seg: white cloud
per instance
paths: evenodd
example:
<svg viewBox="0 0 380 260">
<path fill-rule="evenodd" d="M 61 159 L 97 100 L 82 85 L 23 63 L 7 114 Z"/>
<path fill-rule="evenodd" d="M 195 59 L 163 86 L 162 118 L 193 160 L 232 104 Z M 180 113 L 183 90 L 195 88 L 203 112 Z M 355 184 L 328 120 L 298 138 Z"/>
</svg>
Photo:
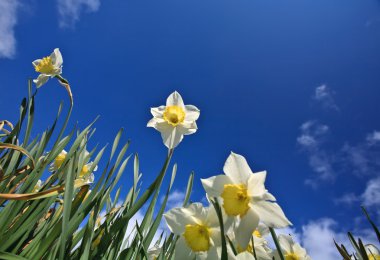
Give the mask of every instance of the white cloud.
<svg viewBox="0 0 380 260">
<path fill-rule="evenodd" d="M 341 173 L 348 173 L 353 174 L 358 177 L 377 175 L 380 170 L 380 144 L 380 131 L 374 131 L 366 135 L 365 139 L 353 145 L 346 142 L 342 145 L 340 149 L 327 149 L 326 145 L 327 135 L 329 131 L 329 127 L 314 120 L 308 120 L 300 126 L 300 133 L 296 140 L 299 146 L 308 156 L 309 164 L 312 170 L 317 174 L 306 180 L 305 183 L 315 188 L 317 187 L 321 181 L 334 181 L 337 175 Z M 337 203 L 343 202 L 356 201 L 353 196 L 349 197 L 335 199 Z"/>
<path fill-rule="evenodd" d="M 182 207 L 183 202 L 185 198 L 185 192 L 180 191 L 178 190 L 174 190 L 174 191 L 170 193 L 168 199 L 167 204 L 167 208 L 171 209 L 172 208 L 178 207 Z"/>
<path fill-rule="evenodd" d="M 17 0 L 1 0 L 0 3 L 0 58 L 13 58 L 16 52 L 16 41 L 15 37 L 14 28 L 17 22 L 17 11 L 19 4 Z"/>
<path fill-rule="evenodd" d="M 373 179 L 368 182 L 365 190 L 361 196 L 362 200 L 364 205 L 369 207 L 372 206 L 380 206 L 380 177 L 376 177 L 378 178 Z"/>
<path fill-rule="evenodd" d="M 335 176 L 335 173 L 333 169 L 333 157 L 323 149 L 321 146 L 324 141 L 325 137 L 329 130 L 329 128 L 327 125 L 321 124 L 313 120 L 309 120 L 301 125 L 300 130 L 301 131 L 300 136 L 297 137 L 297 142 L 304 151 L 308 154 L 309 158 L 309 164 L 313 171 L 318 174 L 314 178 L 305 180 L 305 183 L 315 188 L 320 180 L 334 180 Z"/>
<path fill-rule="evenodd" d="M 339 226 L 336 221 L 331 218 L 320 218 L 322 219 L 313 220 L 302 226 L 300 230 L 293 228 L 276 229 L 276 234 L 290 234 L 293 238 L 295 242 L 300 243 L 302 247 L 304 247 L 312 259 L 334 260 L 342 258 L 335 246 L 334 239 L 339 245 L 344 244 L 349 253 L 354 253 L 353 249 L 349 241 L 346 231 L 342 231 L 336 230 Z M 377 240 L 373 230 L 369 229 L 361 229 L 356 227 L 353 233 L 354 237 L 361 238 L 365 244 L 377 242 Z M 274 245 L 269 236 L 268 241 L 273 249 Z"/>
<path fill-rule="evenodd" d="M 380 131 L 374 131 L 373 133 L 369 134 L 368 134 L 366 139 L 369 145 L 374 145 L 380 142 Z"/>
<path fill-rule="evenodd" d="M 72 27 L 74 26 L 76 22 L 80 20 L 80 15 L 82 11 L 89 12 L 97 12 L 100 6 L 100 0 L 57 0 L 59 16 L 59 23 L 60 27 Z"/>
<path fill-rule="evenodd" d="M 338 244 L 342 244 L 349 245 L 348 239 L 345 233 L 335 231 L 336 222 L 329 218 L 325 218 L 314 221 L 312 221 L 302 227 L 301 242 L 305 247 L 310 256 L 314 259 L 333 260 L 342 258 L 336 248 L 333 241 L 337 241 Z"/>
<path fill-rule="evenodd" d="M 334 100 L 333 95 L 334 94 L 332 90 L 331 89 L 327 87 L 328 86 L 324 84 L 315 88 L 313 99 L 319 103 L 320 103 L 323 108 L 328 109 L 336 110 L 338 111 L 339 109 Z"/>
</svg>

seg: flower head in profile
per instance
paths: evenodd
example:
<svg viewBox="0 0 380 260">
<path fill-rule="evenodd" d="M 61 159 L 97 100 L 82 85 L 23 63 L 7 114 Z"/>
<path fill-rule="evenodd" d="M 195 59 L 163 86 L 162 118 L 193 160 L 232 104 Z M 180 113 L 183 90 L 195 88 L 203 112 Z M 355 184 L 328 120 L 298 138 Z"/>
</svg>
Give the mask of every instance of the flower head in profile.
<svg viewBox="0 0 380 260">
<path fill-rule="evenodd" d="M 219 259 L 218 254 L 220 253 L 217 249 L 220 244 L 221 233 L 218 218 L 214 208 L 212 207 L 204 207 L 199 203 L 194 203 L 186 207 L 173 208 L 163 215 L 171 232 L 179 236 L 175 249 L 175 259 L 194 259 L 194 257 L 198 259 Z"/>
<path fill-rule="evenodd" d="M 286 235 L 280 234 L 278 237 L 278 239 L 283 255 L 285 258 L 285 260 L 311 260 L 311 258 L 307 253 L 305 249 L 301 247 L 298 243 L 295 243 L 293 239 L 290 235 Z M 275 260 L 276 259 L 280 259 L 277 250 L 274 253 Z"/>
<path fill-rule="evenodd" d="M 365 246 L 365 250 L 367 254 L 369 260 L 380 260 L 380 250 L 372 244 L 366 244 Z M 362 257 L 358 257 L 359 259 Z"/>
<path fill-rule="evenodd" d="M 224 168 L 225 175 L 219 175 L 206 179 L 202 179 L 202 184 L 209 197 L 221 197 L 222 206 L 227 216 L 237 218 L 236 239 L 239 245 L 243 248 L 247 247 L 253 233 L 258 226 L 259 220 L 270 227 L 274 227 L 278 228 L 285 227 L 291 224 L 284 214 L 281 208 L 276 202 L 275 197 L 267 191 L 264 185 L 266 175 L 266 171 L 253 173 L 244 157 L 234 153 L 227 158 Z"/>
<path fill-rule="evenodd" d="M 55 48 L 53 52 L 52 52 L 50 56 L 44 57 L 42 59 L 38 59 L 32 62 L 36 72 L 39 72 L 40 74 L 37 79 L 32 80 L 38 88 L 40 87 L 47 82 L 49 78 L 54 77 L 61 74 L 62 73 L 62 69 L 63 59 L 61 54 L 58 48 Z"/>
<path fill-rule="evenodd" d="M 166 102 L 166 106 L 162 106 L 151 108 L 151 112 L 154 117 L 148 122 L 147 126 L 152 127 L 158 130 L 161 134 L 164 144 L 170 149 L 175 148 L 182 140 L 184 135 L 189 135 L 195 133 L 197 130 L 197 126 L 195 121 L 199 118 L 200 112 L 198 108 L 192 105 L 185 105 L 180 94 L 175 91 L 168 97 Z"/>
<path fill-rule="evenodd" d="M 50 172 L 57 171 L 62 165 L 66 158 L 67 154 L 68 153 L 64 150 L 62 150 L 50 165 L 49 170 Z"/>
<path fill-rule="evenodd" d="M 83 165 L 79 172 L 78 177 L 85 180 L 86 182 L 91 183 L 94 181 L 94 177 L 93 172 L 97 170 L 97 166 L 93 167 L 93 162 L 89 161 L 89 157 L 90 155 L 88 151 L 85 151 L 83 155 L 84 156 L 84 160 L 88 162 Z M 58 169 L 62 167 L 63 162 L 66 160 L 67 152 L 63 149 L 58 156 L 54 159 L 54 161 L 50 164 L 49 171 L 53 172 L 58 170 Z"/>
</svg>

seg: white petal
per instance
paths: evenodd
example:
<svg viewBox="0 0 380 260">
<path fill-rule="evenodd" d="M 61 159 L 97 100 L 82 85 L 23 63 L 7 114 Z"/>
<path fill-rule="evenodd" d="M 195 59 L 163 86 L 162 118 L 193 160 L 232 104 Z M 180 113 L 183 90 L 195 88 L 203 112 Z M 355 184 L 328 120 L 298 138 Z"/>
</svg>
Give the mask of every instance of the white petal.
<svg viewBox="0 0 380 260">
<path fill-rule="evenodd" d="M 206 192 L 211 198 L 214 197 L 219 197 L 222 193 L 224 189 L 224 185 L 226 184 L 230 184 L 233 182 L 232 181 L 228 176 L 224 175 L 217 175 L 219 176 L 215 176 L 205 179 L 201 179 L 202 184 Z"/>
<path fill-rule="evenodd" d="M 163 114 L 163 111 L 164 113 L 166 107 L 164 106 L 161 106 L 157 107 L 151 108 L 151 113 L 154 117 L 158 117 L 162 118 Z"/>
<path fill-rule="evenodd" d="M 248 192 L 250 196 L 258 197 L 262 197 L 265 194 L 266 190 L 264 184 L 266 177 L 266 173 L 264 170 L 263 172 L 259 172 L 257 173 L 251 174 L 248 180 Z"/>
<path fill-rule="evenodd" d="M 40 74 L 37 79 L 35 79 L 32 81 L 36 84 L 37 88 L 41 87 L 44 84 L 49 80 L 49 76 L 48 76 L 44 74 Z"/>
<path fill-rule="evenodd" d="M 166 102 L 166 106 L 179 106 L 183 108 L 185 108 L 181 95 L 176 91 L 175 91 L 168 97 Z"/>
<path fill-rule="evenodd" d="M 200 112 L 200 110 L 196 107 L 192 105 L 185 105 L 185 115 L 186 113 L 185 120 L 188 121 L 195 121 L 199 118 Z"/>
<path fill-rule="evenodd" d="M 291 236 L 287 235 L 280 234 L 278 237 L 278 240 L 280 244 L 281 249 L 287 253 L 293 253 L 293 248 L 294 242 Z"/>
<path fill-rule="evenodd" d="M 38 60 L 34 60 L 32 63 L 34 67 L 38 65 L 42 60 L 40 59 L 36 59 Z"/>
<path fill-rule="evenodd" d="M 189 135 L 195 133 L 197 130 L 197 126 L 195 122 L 193 122 L 189 124 L 184 123 L 177 126 L 178 131 L 182 133 L 184 135 Z"/>
<path fill-rule="evenodd" d="M 231 178 L 236 184 L 247 184 L 248 180 L 252 173 L 252 172 L 246 160 L 243 156 L 231 152 L 230 156 L 227 159 L 224 166 L 224 170 L 225 174 Z"/>
<path fill-rule="evenodd" d="M 293 246 L 293 249 L 294 253 L 300 256 L 305 257 L 307 256 L 306 250 L 303 248 L 297 243 L 296 242 Z"/>
<path fill-rule="evenodd" d="M 274 202 L 265 201 L 261 200 L 262 201 L 255 201 L 252 203 L 252 207 L 260 217 L 260 220 L 270 227 L 279 228 L 285 227 L 291 225 L 290 221 L 287 219 L 282 210 L 278 204 Z"/>
<path fill-rule="evenodd" d="M 245 252 L 239 253 L 236 257 L 235 259 L 238 260 L 255 260 L 254 256 L 250 253 L 246 251 Z"/>
<path fill-rule="evenodd" d="M 169 228 L 171 232 L 177 235 L 182 235 L 184 232 L 185 225 L 190 224 L 196 224 L 195 218 L 193 217 L 194 213 L 191 208 L 186 210 L 186 208 L 173 208 L 163 215 Z"/>
<path fill-rule="evenodd" d="M 183 137 L 183 133 L 180 131 L 179 131 L 177 127 L 174 127 L 170 125 L 166 122 L 161 122 L 163 123 L 157 123 L 156 125 L 156 129 L 161 132 L 161 134 L 164 144 L 170 149 L 174 148 L 182 141 Z"/>
<path fill-rule="evenodd" d="M 211 237 L 210 237 L 212 241 L 212 245 L 211 246 L 215 247 L 216 245 L 216 247 L 221 245 L 221 232 L 220 228 L 211 228 Z"/>
<path fill-rule="evenodd" d="M 53 52 L 51 53 L 50 57 L 52 61 L 52 64 L 56 67 L 61 67 L 63 63 L 63 59 L 61 54 L 58 48 L 55 48 Z"/>
<path fill-rule="evenodd" d="M 193 259 L 195 255 L 194 254 L 190 248 L 187 245 L 184 238 L 181 236 L 178 240 L 176 244 L 175 249 L 174 259 L 177 260 L 189 259 Z"/>
<path fill-rule="evenodd" d="M 236 234 L 236 240 L 239 245 L 243 248 L 246 248 L 252 236 L 253 232 L 257 227 L 259 222 L 259 217 L 255 212 L 254 210 L 250 209 L 249 209 L 246 214 L 241 220 L 238 226 L 237 227 L 235 234 Z"/>
</svg>

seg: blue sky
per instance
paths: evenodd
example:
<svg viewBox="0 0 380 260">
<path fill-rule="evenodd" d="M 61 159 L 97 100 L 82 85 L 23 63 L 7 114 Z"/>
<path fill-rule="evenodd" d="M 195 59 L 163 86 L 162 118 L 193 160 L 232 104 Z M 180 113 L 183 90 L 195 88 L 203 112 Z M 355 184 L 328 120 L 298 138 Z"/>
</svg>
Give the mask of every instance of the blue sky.
<svg viewBox="0 0 380 260">
<path fill-rule="evenodd" d="M 176 90 L 183 96 L 185 103 L 196 105 L 201 111 L 197 133 L 186 137 L 176 150 L 174 158 L 179 167 L 176 183 L 177 195 L 184 189 L 189 173 L 194 169 L 196 178 L 192 200 L 201 200 L 204 195 L 199 179 L 222 173 L 223 164 L 231 150 L 244 155 L 254 171 L 268 170 L 267 187 L 276 197 L 294 226 L 300 241 L 308 245 L 315 259 L 335 259 L 333 249 L 321 253 L 318 246 L 324 239 L 330 241 L 332 236 L 343 239 L 342 232 L 368 228 L 358 205 L 366 204 L 376 220 L 380 221 L 380 122 L 377 117 L 380 110 L 380 1 L 335 0 L 239 1 L 218 0 L 198 1 L 152 1 L 92 0 L 20 1 L 2 0 L 0 4 L 0 88 L 4 98 L 0 99 L 1 117 L 16 121 L 20 101 L 27 93 L 27 78 L 36 77 L 31 61 L 49 54 L 54 48 L 59 47 L 63 55 L 63 74 L 71 83 L 75 101 L 71 125 L 77 121 L 82 128 L 100 114 L 92 145 L 110 143 L 120 127 L 125 127 L 126 136 L 132 140 L 131 151 L 139 153 L 145 185 L 158 172 L 166 152 L 158 132 L 145 126 L 150 117 L 149 108 L 163 104 L 170 93 Z M 35 134 L 51 123 L 61 100 L 68 102 L 64 89 L 52 80 L 39 91 L 37 99 Z M 127 171 L 122 181 L 126 187 L 131 180 Z"/>
</svg>

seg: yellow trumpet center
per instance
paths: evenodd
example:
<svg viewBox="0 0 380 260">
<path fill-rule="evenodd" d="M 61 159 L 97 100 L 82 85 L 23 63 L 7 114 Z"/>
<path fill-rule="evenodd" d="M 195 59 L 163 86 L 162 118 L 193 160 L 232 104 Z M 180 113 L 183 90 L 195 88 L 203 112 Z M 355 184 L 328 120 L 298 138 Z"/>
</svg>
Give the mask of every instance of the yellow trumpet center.
<svg viewBox="0 0 380 260">
<path fill-rule="evenodd" d="M 87 173 L 88 175 L 89 169 L 90 168 L 86 165 L 84 165 L 81 170 L 80 174 L 79 175 L 80 177 L 84 177 Z"/>
<path fill-rule="evenodd" d="M 187 244 L 191 249 L 191 250 L 195 252 L 204 251 L 208 251 L 210 247 L 210 234 L 211 234 L 210 230 L 207 226 L 198 224 L 192 225 L 191 226 L 190 224 L 185 226 L 185 231 L 183 235 Z"/>
<path fill-rule="evenodd" d="M 163 114 L 163 117 L 166 122 L 174 126 L 176 126 L 184 121 L 185 117 L 185 112 L 183 108 L 179 106 L 173 105 L 175 106 L 167 106 Z"/>
<path fill-rule="evenodd" d="M 56 169 L 60 168 L 66 157 L 66 154 L 61 152 L 55 159 L 54 161 L 54 165 Z"/>
<path fill-rule="evenodd" d="M 54 73 L 54 69 L 55 69 L 51 59 L 48 55 L 48 57 L 41 58 L 43 59 L 36 65 L 35 66 L 35 71 L 38 72 L 45 74 L 50 74 Z"/>
<path fill-rule="evenodd" d="M 249 198 L 246 186 L 242 184 L 225 184 L 224 187 L 221 197 L 223 198 L 223 206 L 227 215 L 232 216 L 236 216 L 240 215 L 240 217 L 243 217 L 247 212 L 249 208 L 249 204 L 250 198 Z"/>
<path fill-rule="evenodd" d="M 369 254 L 368 257 L 369 260 L 380 260 L 380 255 L 376 254 L 378 255 L 373 254 Z"/>
<path fill-rule="evenodd" d="M 284 255 L 285 259 L 286 260 L 299 260 L 300 258 L 297 254 L 293 253 L 289 253 Z"/>
<path fill-rule="evenodd" d="M 253 233 L 253 235 L 257 237 L 257 238 L 261 238 L 262 237 L 261 233 L 257 230 L 256 229 Z"/>
<path fill-rule="evenodd" d="M 243 248 L 239 245 L 237 245 L 237 249 L 238 253 L 241 253 L 246 251 L 250 253 L 253 253 L 253 248 L 251 243 L 249 243 L 247 247 L 245 249 Z"/>
</svg>

